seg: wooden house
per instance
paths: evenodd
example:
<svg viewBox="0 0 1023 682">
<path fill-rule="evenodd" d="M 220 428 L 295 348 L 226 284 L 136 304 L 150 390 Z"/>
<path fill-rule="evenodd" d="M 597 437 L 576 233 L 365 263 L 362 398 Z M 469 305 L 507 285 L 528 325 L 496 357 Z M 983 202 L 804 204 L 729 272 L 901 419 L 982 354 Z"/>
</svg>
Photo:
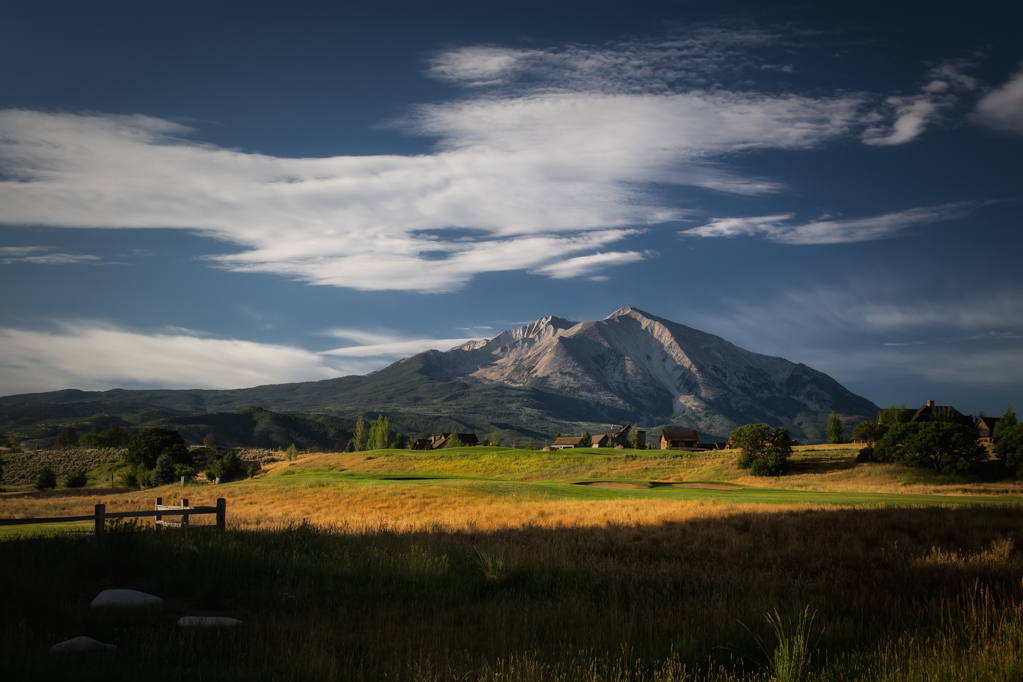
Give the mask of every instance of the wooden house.
<svg viewBox="0 0 1023 682">
<path fill-rule="evenodd" d="M 699 442 L 699 438 L 696 430 L 689 429 L 675 430 L 669 430 L 665 429 L 660 431 L 659 446 L 661 450 L 684 449 L 697 449 Z"/>
<path fill-rule="evenodd" d="M 583 443 L 583 437 L 557 437 L 550 446 L 550 450 L 556 450 L 573 448 L 586 447 Z"/>
<path fill-rule="evenodd" d="M 976 426 L 978 433 L 978 441 L 988 443 L 994 442 L 998 429 L 998 425 L 1000 418 L 994 417 L 981 416 L 976 422 Z"/>
<path fill-rule="evenodd" d="M 631 447 L 629 440 L 633 431 L 635 431 L 637 438 L 638 448 L 646 448 L 646 432 L 628 424 L 620 426 L 616 426 L 612 425 L 609 437 L 609 445 L 620 445 L 624 448 Z"/>
</svg>

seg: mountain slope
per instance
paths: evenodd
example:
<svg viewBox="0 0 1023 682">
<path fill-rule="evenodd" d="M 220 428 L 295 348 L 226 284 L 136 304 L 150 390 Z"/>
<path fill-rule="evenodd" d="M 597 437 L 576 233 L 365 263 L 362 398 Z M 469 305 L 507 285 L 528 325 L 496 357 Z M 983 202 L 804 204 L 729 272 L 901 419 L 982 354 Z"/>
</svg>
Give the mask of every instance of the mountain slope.
<svg viewBox="0 0 1023 682">
<path fill-rule="evenodd" d="M 407 434 L 444 430 L 498 432 L 507 440 L 531 438 L 541 441 L 557 432 L 600 432 L 612 423 L 634 423 L 653 429 L 667 425 L 696 428 L 704 438 L 723 438 L 738 425 L 753 422 L 787 426 L 795 437 L 811 442 L 822 440 L 827 416 L 834 409 L 850 423 L 874 417 L 876 405 L 848 391 L 832 378 L 805 365 L 747 351 L 716 336 L 626 306 L 602 320 L 579 323 L 554 316 L 446 351 L 425 351 L 369 375 L 231 390 L 66 391 L 0 398 L 0 422 L 6 429 L 48 416 L 51 424 L 61 418 L 81 420 L 85 413 L 126 416 L 156 409 L 164 420 L 187 423 L 183 415 L 235 411 L 254 406 L 278 412 L 317 412 L 351 419 L 361 414 L 387 413 L 395 429 Z M 195 420 L 197 429 L 212 427 L 215 420 Z"/>
</svg>

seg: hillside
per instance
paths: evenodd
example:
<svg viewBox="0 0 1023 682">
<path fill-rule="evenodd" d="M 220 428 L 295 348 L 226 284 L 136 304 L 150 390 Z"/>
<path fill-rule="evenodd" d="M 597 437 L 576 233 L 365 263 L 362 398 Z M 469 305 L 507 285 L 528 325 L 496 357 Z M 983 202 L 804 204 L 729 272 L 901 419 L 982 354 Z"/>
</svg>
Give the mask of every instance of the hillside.
<svg viewBox="0 0 1023 682">
<path fill-rule="evenodd" d="M 839 411 L 849 426 L 876 414 L 876 405 L 848 391 L 832 378 L 805 365 L 744 350 L 719 337 L 626 306 L 600 321 L 579 322 L 551 317 L 443 352 L 431 349 L 367 375 L 230 390 L 114 390 L 95 392 L 72 390 L 0 398 L 0 431 L 23 438 L 52 438 L 63 424 L 106 426 L 115 422 L 129 428 L 157 425 L 179 428 L 190 441 L 204 430 L 215 433 L 224 443 L 257 447 L 287 445 L 287 439 L 325 447 L 348 441 L 341 437 L 360 413 L 372 418 L 382 411 L 390 418 L 393 429 L 409 435 L 445 430 L 498 432 L 506 443 L 542 442 L 557 433 L 604 432 L 609 424 L 636 423 L 652 431 L 667 426 L 696 428 L 705 439 L 721 439 L 742 423 L 759 422 L 788 427 L 795 437 L 807 442 L 823 441 L 825 420 L 832 410 Z M 291 417 L 226 416 L 253 407 Z M 347 426 L 327 420 L 342 417 Z M 301 418 L 303 427 L 288 426 Z"/>
</svg>

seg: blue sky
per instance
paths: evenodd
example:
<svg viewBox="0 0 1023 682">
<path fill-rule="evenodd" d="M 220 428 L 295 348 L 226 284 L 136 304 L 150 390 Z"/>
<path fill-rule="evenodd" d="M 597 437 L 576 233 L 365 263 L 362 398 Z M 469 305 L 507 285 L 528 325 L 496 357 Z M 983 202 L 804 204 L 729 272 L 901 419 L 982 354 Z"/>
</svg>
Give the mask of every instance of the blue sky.
<svg viewBox="0 0 1023 682">
<path fill-rule="evenodd" d="M 937 402 L 999 414 L 1023 386 L 1023 206 L 1023 44 L 1017 39 L 1022 10 L 984 1 L 955 12 L 926 3 L 862 3 L 836 10 L 825 3 L 702 2 L 332 3 L 63 3 L 8 2 L 0 34 L 0 322 L 0 393 L 120 387 L 237 387 L 364 373 L 430 347 L 443 349 L 551 314 L 577 320 L 600 319 L 625 304 L 723 337 L 743 347 L 806 363 L 879 404 Z"/>
</svg>

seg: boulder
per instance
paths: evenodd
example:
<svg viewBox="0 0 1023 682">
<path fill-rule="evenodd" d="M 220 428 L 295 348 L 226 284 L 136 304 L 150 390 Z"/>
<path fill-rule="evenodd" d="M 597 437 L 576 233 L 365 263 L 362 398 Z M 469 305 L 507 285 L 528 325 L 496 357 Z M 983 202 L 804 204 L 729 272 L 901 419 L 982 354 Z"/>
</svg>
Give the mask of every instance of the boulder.
<svg viewBox="0 0 1023 682">
<path fill-rule="evenodd" d="M 161 598 L 145 593 L 133 590 L 123 589 L 112 589 L 101 592 L 92 602 L 91 607 L 141 607 L 160 606 L 164 602 Z"/>
<path fill-rule="evenodd" d="M 111 644 L 104 644 L 86 636 L 81 636 L 68 640 L 64 641 L 54 645 L 50 648 L 50 653 L 72 653 L 93 652 L 116 651 L 117 647 Z"/>
<path fill-rule="evenodd" d="M 184 616 L 177 621 L 178 626 L 184 628 L 229 628 L 238 627 L 244 625 L 243 621 L 237 619 L 225 617 Z"/>
</svg>

